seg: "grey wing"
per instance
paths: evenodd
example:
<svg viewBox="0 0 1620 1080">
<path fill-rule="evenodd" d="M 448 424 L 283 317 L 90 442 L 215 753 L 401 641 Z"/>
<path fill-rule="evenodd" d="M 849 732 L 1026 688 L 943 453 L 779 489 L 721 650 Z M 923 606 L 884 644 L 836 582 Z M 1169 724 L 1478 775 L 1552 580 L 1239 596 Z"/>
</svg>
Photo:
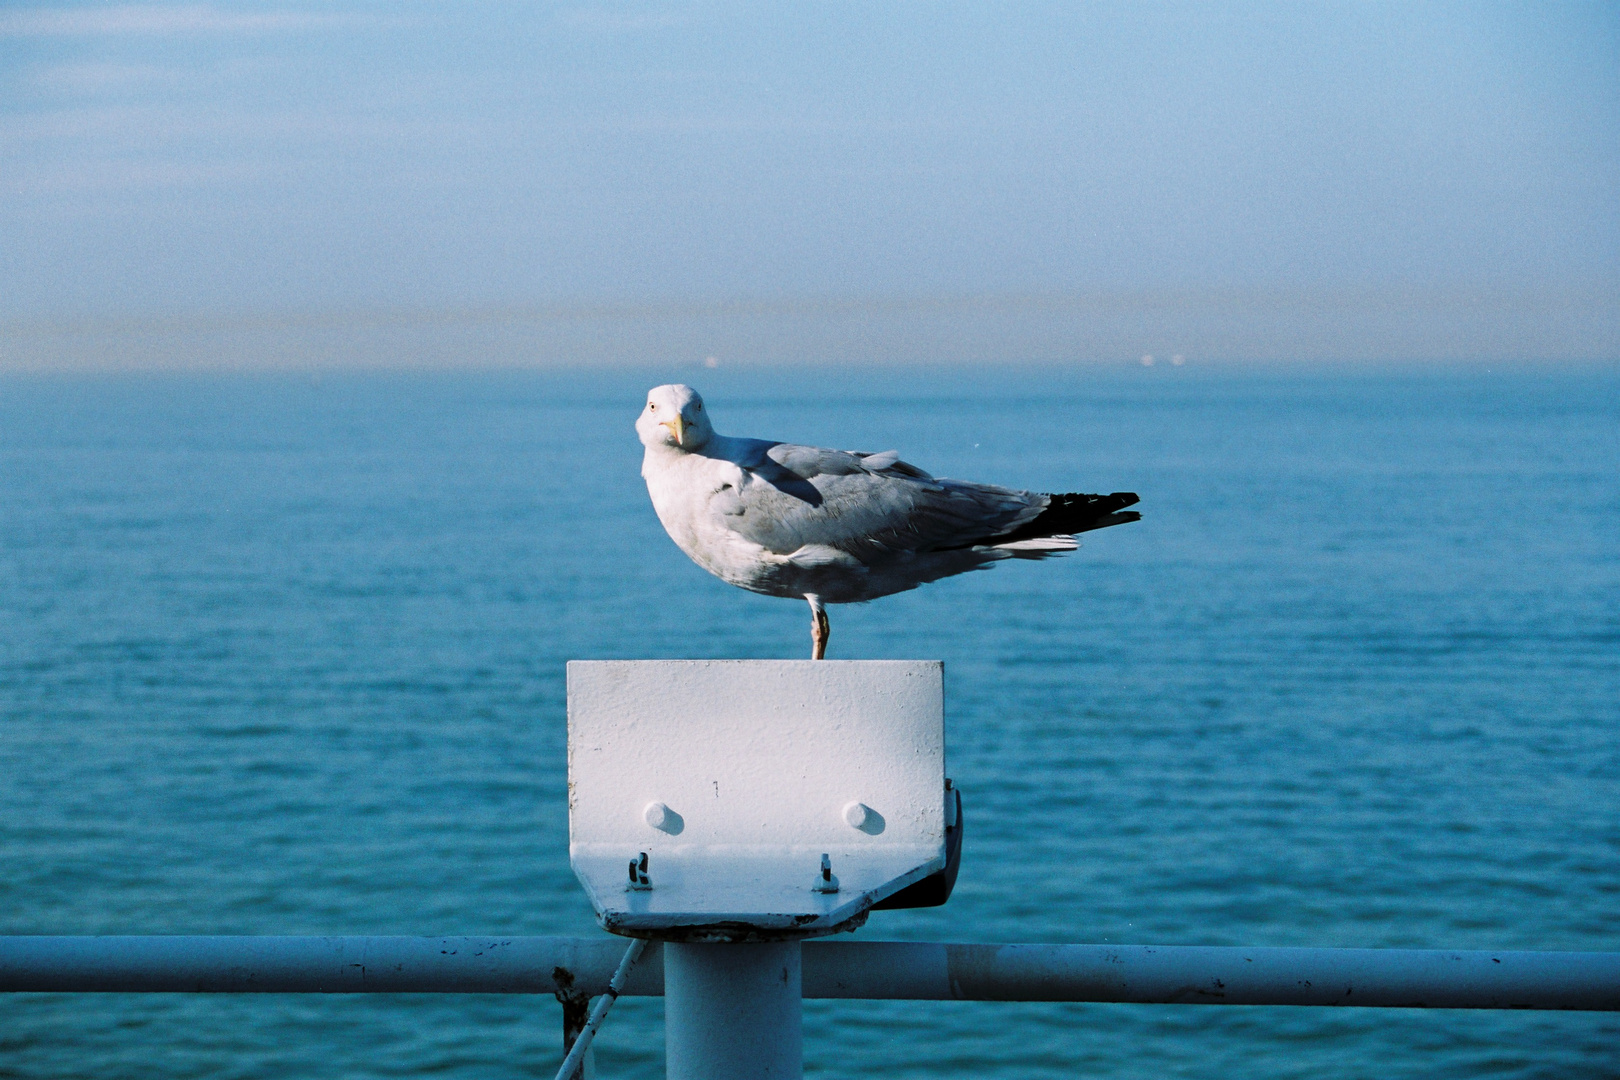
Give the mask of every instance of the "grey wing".
<svg viewBox="0 0 1620 1080">
<path fill-rule="evenodd" d="M 899 460 L 893 451 L 870 455 L 789 444 L 773 444 L 743 465 L 746 479 L 724 521 L 728 528 L 772 551 L 785 555 L 811 548 L 810 557 L 837 558 L 839 552 L 863 562 L 899 551 L 929 551 L 968 547 L 1014 530 L 1040 514 L 1048 501 L 1045 496 L 992 486 L 937 479 Z"/>
</svg>

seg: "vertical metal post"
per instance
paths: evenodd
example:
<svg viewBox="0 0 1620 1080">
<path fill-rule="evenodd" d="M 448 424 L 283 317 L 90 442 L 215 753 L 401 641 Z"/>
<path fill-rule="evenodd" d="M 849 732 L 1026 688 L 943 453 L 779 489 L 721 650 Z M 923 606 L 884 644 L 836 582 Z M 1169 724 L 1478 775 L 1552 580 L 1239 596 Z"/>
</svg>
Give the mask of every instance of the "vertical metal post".
<svg viewBox="0 0 1620 1080">
<path fill-rule="evenodd" d="M 665 944 L 664 951 L 667 1080 L 800 1080 L 802 1076 L 802 998 L 800 941 L 738 944 Z"/>
</svg>

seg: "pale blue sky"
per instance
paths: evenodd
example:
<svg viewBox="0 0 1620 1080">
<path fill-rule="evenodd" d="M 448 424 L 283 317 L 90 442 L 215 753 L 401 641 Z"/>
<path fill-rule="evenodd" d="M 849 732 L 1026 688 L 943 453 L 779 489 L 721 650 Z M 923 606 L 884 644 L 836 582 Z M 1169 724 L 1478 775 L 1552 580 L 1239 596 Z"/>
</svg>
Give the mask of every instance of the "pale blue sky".
<svg viewBox="0 0 1620 1080">
<path fill-rule="evenodd" d="M 339 3 L 4 7 L 0 18 L 0 367 L 160 362 L 295 363 L 635 361 L 722 352 L 730 359 L 1116 359 L 1156 350 L 1212 358 L 1614 358 L 1620 350 L 1620 20 L 1615 5 L 1107 4 L 497 5 Z"/>
</svg>

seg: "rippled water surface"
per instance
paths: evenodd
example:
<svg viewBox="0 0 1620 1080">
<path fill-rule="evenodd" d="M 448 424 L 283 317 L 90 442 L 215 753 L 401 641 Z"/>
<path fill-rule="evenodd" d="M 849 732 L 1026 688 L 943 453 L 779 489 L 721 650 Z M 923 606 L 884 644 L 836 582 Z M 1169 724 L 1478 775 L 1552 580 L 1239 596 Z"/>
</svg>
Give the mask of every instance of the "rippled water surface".
<svg viewBox="0 0 1620 1080">
<path fill-rule="evenodd" d="M 1051 490 L 1138 490 L 1145 521 L 1093 535 L 1067 560 L 1011 565 L 832 614 L 834 657 L 945 659 L 951 772 L 966 796 L 967 842 L 957 894 L 945 909 L 876 914 L 861 937 L 1010 941 L 1620 949 L 1620 398 L 1615 370 L 1240 373 L 1161 368 L 984 375 L 694 373 L 722 430 L 875 450 L 894 447 L 931 472 Z M 631 422 L 653 376 L 544 375 L 10 379 L 0 388 L 0 933 L 599 934 L 566 862 L 564 662 L 572 657 L 800 657 L 809 645 L 805 606 L 733 590 L 692 566 L 663 535 L 642 489 Z M 806 1070 L 811 1077 L 1618 1076 L 1620 1022 L 1607 1015 L 906 1002 L 806 1004 Z M 560 1057 L 560 1009 L 549 997 L 19 996 L 0 1000 L 0 1077 L 550 1077 Z M 661 1002 L 627 999 L 598 1042 L 603 1077 L 661 1076 Z"/>
</svg>

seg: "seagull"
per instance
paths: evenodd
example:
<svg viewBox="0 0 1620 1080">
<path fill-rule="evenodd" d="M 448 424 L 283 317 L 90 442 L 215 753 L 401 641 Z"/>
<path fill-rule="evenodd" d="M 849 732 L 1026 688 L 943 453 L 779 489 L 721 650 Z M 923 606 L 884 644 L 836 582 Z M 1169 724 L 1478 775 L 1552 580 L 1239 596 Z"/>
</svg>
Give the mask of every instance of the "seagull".
<svg viewBox="0 0 1620 1080">
<path fill-rule="evenodd" d="M 1046 494 L 935 477 L 901 460 L 897 451 L 852 452 L 716 434 L 699 392 L 684 384 L 652 388 L 635 426 L 645 450 L 642 471 L 657 516 L 672 540 L 698 565 L 728 583 L 765 595 L 806 599 L 812 611 L 812 659 L 823 659 L 831 629 L 825 605 L 869 601 L 1010 558 L 1042 559 L 1079 548 L 1074 534 L 1139 520 L 1140 514 L 1122 509 L 1138 502 L 1137 494 Z"/>
</svg>

